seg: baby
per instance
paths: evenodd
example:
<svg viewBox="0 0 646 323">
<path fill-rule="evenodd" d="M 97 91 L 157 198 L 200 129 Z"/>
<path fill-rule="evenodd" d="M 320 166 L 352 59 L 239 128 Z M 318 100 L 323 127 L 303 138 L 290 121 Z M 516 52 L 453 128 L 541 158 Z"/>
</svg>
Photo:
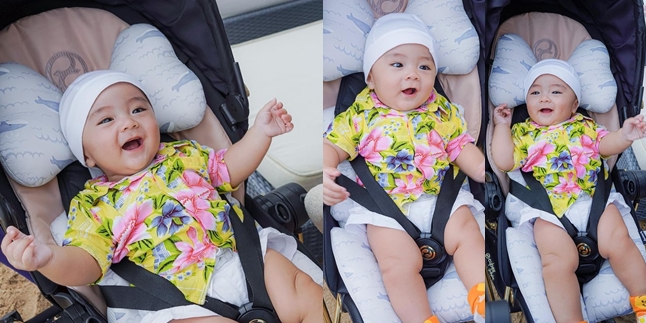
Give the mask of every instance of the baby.
<svg viewBox="0 0 646 323">
<path fill-rule="evenodd" d="M 240 141 L 227 149 L 216 151 L 192 141 L 180 141 L 160 144 L 159 128 L 148 96 L 138 81 L 130 75 L 111 71 L 97 71 L 84 74 L 72 83 L 64 94 L 60 104 L 61 128 L 72 152 L 84 166 L 101 169 L 103 175 L 87 182 L 84 189 L 71 202 L 68 227 L 62 247 L 45 244 L 10 227 L 2 243 L 2 250 L 11 264 L 17 268 L 32 271 L 37 270 L 54 282 L 68 287 L 98 283 L 112 264 L 127 258 L 142 267 L 169 280 L 194 304 L 203 304 L 207 295 L 238 306 L 248 302 L 247 288 L 236 248 L 236 240 L 229 216 L 232 207 L 235 215 L 243 217 L 239 207 L 219 198 L 219 193 L 231 192 L 255 170 L 269 147 L 272 137 L 291 131 L 293 127 L 290 116 L 279 101 L 272 100 L 259 111 L 254 124 Z M 322 288 L 289 261 L 296 251 L 296 240 L 271 228 L 259 230 L 264 256 L 264 276 L 268 294 L 282 322 L 320 322 Z M 147 322 L 234 322 L 196 305 L 190 305 L 150 313 L 143 319 Z"/>
<path fill-rule="evenodd" d="M 579 297 L 579 285 L 575 274 L 579 259 L 576 246 L 557 218 L 565 216 L 579 229 L 585 228 L 589 216 L 588 212 L 571 211 L 577 205 L 585 202 L 589 210 L 592 195 L 599 177 L 608 175 L 600 173 L 602 159 L 618 154 L 630 146 L 633 141 L 646 136 L 646 124 L 641 115 L 625 120 L 622 128 L 614 132 L 609 132 L 589 118 L 577 113 L 581 95 L 581 88 L 576 71 L 565 60 L 547 59 L 535 64 L 529 71 L 524 81 L 526 102 L 529 119 L 511 126 L 511 112 L 504 104 L 495 108 L 492 153 L 495 164 L 503 171 L 520 170 L 531 173 L 547 190 L 554 214 L 540 211 L 524 213 L 520 225 L 533 225 L 533 233 L 543 266 L 543 276 L 549 304 L 556 321 L 566 323 L 583 321 Z M 601 256 L 609 260 L 613 271 L 631 295 L 630 302 L 640 322 L 646 322 L 646 264 L 631 238 L 622 219 L 622 214 L 631 211 L 617 192 L 611 194 L 598 225 L 598 249 Z"/>
<path fill-rule="evenodd" d="M 336 116 L 325 135 L 324 144 L 324 203 L 331 206 L 343 201 L 349 197 L 348 191 L 333 181 L 341 173 L 336 169 L 341 161 L 354 158 L 360 155 L 364 157 L 373 176 L 407 217 L 422 231 L 430 231 L 430 222 L 442 181 L 452 162 L 477 182 L 484 182 L 484 156 L 473 143 L 474 139 L 467 133 L 466 125 L 457 107 L 434 91 L 434 86 L 437 69 L 433 40 L 425 24 L 413 14 L 393 13 L 378 19 L 367 36 L 363 66 L 368 87 L 357 96 L 355 103 L 344 112 Z M 420 251 L 414 240 L 392 218 L 370 212 L 364 208 L 353 208 L 345 228 L 355 225 L 365 228 L 369 244 L 378 262 L 388 296 L 397 315 L 405 323 L 438 322 L 437 316 L 432 315 L 424 283 L 420 273 L 422 262 Z M 445 249 L 453 258 L 459 276 L 469 292 L 468 301 L 477 321 L 484 321 L 484 240 L 473 212 L 482 212 L 482 207 L 468 191 L 460 190 L 445 230 Z"/>
</svg>

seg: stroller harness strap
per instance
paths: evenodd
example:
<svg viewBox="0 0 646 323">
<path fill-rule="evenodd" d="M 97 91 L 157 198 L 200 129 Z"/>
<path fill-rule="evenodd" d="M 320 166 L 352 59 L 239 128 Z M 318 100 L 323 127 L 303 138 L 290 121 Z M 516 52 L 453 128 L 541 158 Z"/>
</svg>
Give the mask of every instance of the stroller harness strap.
<svg viewBox="0 0 646 323">
<path fill-rule="evenodd" d="M 600 256 L 598 249 L 597 236 L 599 220 L 604 210 L 610 194 L 611 175 L 598 181 L 593 194 L 588 222 L 585 231 L 579 231 L 565 215 L 557 217 L 573 240 L 577 249 L 579 257 L 579 265 L 576 271 L 577 277 L 581 286 L 588 282 L 596 276 L 601 268 L 604 258 Z M 521 172 L 524 179 L 529 187 L 529 189 L 515 181 L 510 180 L 510 193 L 533 208 L 539 209 L 551 214 L 555 214 L 553 210 L 546 190 L 530 172 Z M 605 169 L 603 161 L 600 168 L 600 176 L 605 177 Z"/>
<path fill-rule="evenodd" d="M 280 323 L 266 290 L 264 279 L 264 263 L 261 250 L 259 237 L 253 219 L 243 207 L 244 221 L 241 220 L 231 207 L 229 211 L 229 216 L 236 238 L 238 253 L 248 285 L 250 302 L 239 307 L 207 296 L 205 303 L 201 306 L 222 316 L 243 323 L 255 322 Z M 126 258 L 120 262 L 112 265 L 110 269 L 135 286 L 100 286 L 108 307 L 156 311 L 176 306 L 192 305 L 176 287 L 169 281 L 135 264 Z"/>
<path fill-rule="evenodd" d="M 365 186 L 365 188 L 345 176 L 339 176 L 337 180 L 338 184 L 346 187 L 352 198 L 370 211 L 390 217 L 397 221 L 418 245 L 423 259 L 423 267 L 420 273 L 424 279 L 425 284 L 427 288 L 442 278 L 450 262 L 451 258 L 444 249 L 444 231 L 449 218 L 453 204 L 459 192 L 460 187 L 466 176 L 463 172 L 459 172 L 457 177 L 453 177 L 453 166 L 449 169 L 442 184 L 433 215 L 433 220 L 430 233 L 422 232 L 406 217 L 382 187 L 377 182 L 371 174 L 363 157 L 358 156 L 350 162 L 354 170 Z"/>
</svg>

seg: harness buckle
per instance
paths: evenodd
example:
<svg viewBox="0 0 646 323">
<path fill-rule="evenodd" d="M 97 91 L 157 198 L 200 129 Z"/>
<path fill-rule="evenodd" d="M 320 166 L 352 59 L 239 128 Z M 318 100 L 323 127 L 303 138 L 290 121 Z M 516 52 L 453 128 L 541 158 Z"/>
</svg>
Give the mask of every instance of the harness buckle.
<svg viewBox="0 0 646 323">
<path fill-rule="evenodd" d="M 240 314 L 237 319 L 237 322 L 242 323 L 280 323 L 279 319 L 275 312 L 268 309 L 262 308 L 254 307 L 252 302 L 242 305 L 239 309 Z"/>
</svg>

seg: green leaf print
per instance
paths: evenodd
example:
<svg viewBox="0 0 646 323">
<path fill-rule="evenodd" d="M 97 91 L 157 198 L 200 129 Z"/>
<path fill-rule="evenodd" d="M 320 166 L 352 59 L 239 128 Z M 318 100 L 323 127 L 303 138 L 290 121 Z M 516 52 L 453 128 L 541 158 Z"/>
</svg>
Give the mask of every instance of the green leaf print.
<svg viewBox="0 0 646 323">
<path fill-rule="evenodd" d="M 534 174 L 537 175 L 545 175 L 547 173 L 547 169 L 543 167 L 538 166 L 534 166 L 533 169 Z"/>
<path fill-rule="evenodd" d="M 584 128 L 582 127 L 574 126 L 570 129 L 572 129 L 570 132 L 570 138 L 577 138 L 583 135 L 584 133 Z"/>
<path fill-rule="evenodd" d="M 134 243 L 133 244 L 137 246 L 138 249 L 143 250 L 149 250 L 153 247 L 153 243 L 152 239 L 143 239 L 145 240 L 140 240 Z"/>
</svg>

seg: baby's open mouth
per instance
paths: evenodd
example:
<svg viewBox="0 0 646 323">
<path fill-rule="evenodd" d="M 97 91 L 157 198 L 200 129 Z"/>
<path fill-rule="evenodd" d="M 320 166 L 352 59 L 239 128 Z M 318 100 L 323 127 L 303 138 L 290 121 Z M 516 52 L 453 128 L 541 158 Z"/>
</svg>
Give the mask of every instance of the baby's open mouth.
<svg viewBox="0 0 646 323">
<path fill-rule="evenodd" d="M 417 91 L 417 89 L 413 88 L 408 88 L 402 91 L 402 92 L 407 95 L 411 95 L 416 93 Z"/>
<path fill-rule="evenodd" d="M 552 111 L 552 109 L 548 108 L 543 108 L 539 110 L 539 112 L 544 113 L 551 113 Z"/>
<path fill-rule="evenodd" d="M 133 150 L 139 148 L 142 144 L 142 139 L 140 138 L 135 138 L 126 142 L 122 147 L 122 149 L 127 150 Z"/>
</svg>

